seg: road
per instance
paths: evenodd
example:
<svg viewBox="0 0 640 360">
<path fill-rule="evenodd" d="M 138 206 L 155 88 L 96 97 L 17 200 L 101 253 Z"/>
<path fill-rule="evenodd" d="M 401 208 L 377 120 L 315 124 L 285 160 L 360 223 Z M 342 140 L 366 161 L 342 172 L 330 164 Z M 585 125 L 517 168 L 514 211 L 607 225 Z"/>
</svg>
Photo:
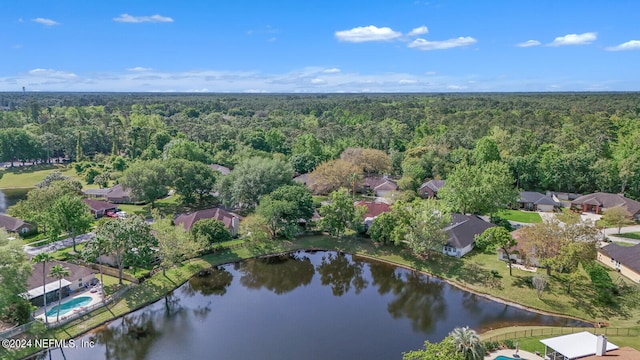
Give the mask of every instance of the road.
<svg viewBox="0 0 640 360">
<path fill-rule="evenodd" d="M 52 252 L 73 246 L 73 242 L 72 238 L 68 238 L 40 246 L 33 246 L 25 245 L 23 248 L 30 258 L 38 254 L 45 252 Z M 79 235 L 76 238 L 76 245 L 90 240 L 94 238 L 94 233 L 90 232 L 90 233 Z"/>
</svg>

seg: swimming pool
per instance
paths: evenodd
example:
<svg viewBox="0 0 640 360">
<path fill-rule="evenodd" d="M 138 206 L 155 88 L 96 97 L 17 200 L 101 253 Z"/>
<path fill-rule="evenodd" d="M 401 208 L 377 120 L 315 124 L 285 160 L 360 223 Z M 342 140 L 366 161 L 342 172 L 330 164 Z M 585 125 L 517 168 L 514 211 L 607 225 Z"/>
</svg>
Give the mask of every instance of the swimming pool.
<svg viewBox="0 0 640 360">
<path fill-rule="evenodd" d="M 82 296 L 73 299 L 65 303 L 60 306 L 60 315 L 63 315 L 77 308 L 88 305 L 92 300 L 92 298 L 88 296 Z M 45 313 L 47 317 L 57 316 L 58 306 L 55 306 Z"/>
<path fill-rule="evenodd" d="M 493 360 L 518 360 L 513 358 L 500 355 L 500 356 L 497 357 Z"/>
</svg>

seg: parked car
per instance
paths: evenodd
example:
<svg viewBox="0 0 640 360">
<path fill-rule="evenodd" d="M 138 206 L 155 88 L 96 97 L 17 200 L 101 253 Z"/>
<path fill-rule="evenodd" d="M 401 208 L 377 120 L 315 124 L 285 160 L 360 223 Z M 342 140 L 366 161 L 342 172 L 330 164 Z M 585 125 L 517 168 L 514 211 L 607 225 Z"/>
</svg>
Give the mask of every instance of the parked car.
<svg viewBox="0 0 640 360">
<path fill-rule="evenodd" d="M 120 211 L 116 212 L 116 217 L 123 218 L 125 218 L 127 215 L 128 214 L 124 211 Z"/>
<path fill-rule="evenodd" d="M 113 211 L 106 211 L 105 214 L 105 216 L 109 217 L 114 218 L 118 217 L 117 212 Z"/>
</svg>

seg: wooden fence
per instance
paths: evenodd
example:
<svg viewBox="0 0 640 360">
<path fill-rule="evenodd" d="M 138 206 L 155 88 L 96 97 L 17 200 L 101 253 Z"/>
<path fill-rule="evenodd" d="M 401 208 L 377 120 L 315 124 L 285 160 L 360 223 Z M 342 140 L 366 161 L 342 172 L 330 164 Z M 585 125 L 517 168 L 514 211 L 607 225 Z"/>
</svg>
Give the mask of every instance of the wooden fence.
<svg viewBox="0 0 640 360">
<path fill-rule="evenodd" d="M 103 265 L 99 265 L 94 263 L 89 264 L 89 266 L 99 272 L 101 267 L 102 268 L 102 272 L 104 275 L 108 275 L 117 278 L 119 278 L 119 270 L 115 268 Z M 132 275 L 125 272 L 123 272 L 123 279 L 129 281 L 133 283 L 139 283 L 139 279 Z M 96 277 L 99 278 L 99 274 L 96 274 Z"/>
<path fill-rule="evenodd" d="M 639 329 L 629 328 L 623 328 L 603 327 L 599 328 L 589 327 L 546 327 L 544 328 L 535 328 L 515 331 L 493 336 L 486 338 L 482 338 L 484 342 L 492 341 L 515 340 L 532 337 L 550 336 L 548 337 L 571 334 L 586 331 L 587 331 L 597 335 L 603 334 L 606 336 L 638 336 L 640 333 Z"/>
</svg>

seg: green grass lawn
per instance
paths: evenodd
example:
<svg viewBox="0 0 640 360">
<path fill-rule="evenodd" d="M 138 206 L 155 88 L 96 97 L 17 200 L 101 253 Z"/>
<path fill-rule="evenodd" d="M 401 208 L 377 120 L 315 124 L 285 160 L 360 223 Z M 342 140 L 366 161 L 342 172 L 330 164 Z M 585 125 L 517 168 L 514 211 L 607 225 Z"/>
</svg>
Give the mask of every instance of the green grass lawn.
<svg viewBox="0 0 640 360">
<path fill-rule="evenodd" d="M 632 239 L 640 240 L 640 232 L 634 232 L 630 233 L 626 233 L 616 234 L 611 234 L 615 236 L 622 237 Z"/>
<path fill-rule="evenodd" d="M 620 241 L 614 241 L 614 243 L 620 246 L 627 247 L 631 247 L 635 245 L 637 245 L 636 244 L 628 242 Z"/>
<path fill-rule="evenodd" d="M 538 223 L 542 222 L 540 215 L 536 212 L 529 212 L 517 210 L 503 210 L 498 214 L 502 217 L 508 220 L 525 223 Z"/>
<path fill-rule="evenodd" d="M 41 165 L 10 168 L 5 169 L 1 172 L 2 176 L 0 179 L 0 188 L 17 188 L 34 187 L 37 183 L 41 181 L 49 174 L 56 171 L 59 171 L 65 175 L 75 177 L 75 172 L 63 165 L 55 164 L 57 165 Z"/>
</svg>

